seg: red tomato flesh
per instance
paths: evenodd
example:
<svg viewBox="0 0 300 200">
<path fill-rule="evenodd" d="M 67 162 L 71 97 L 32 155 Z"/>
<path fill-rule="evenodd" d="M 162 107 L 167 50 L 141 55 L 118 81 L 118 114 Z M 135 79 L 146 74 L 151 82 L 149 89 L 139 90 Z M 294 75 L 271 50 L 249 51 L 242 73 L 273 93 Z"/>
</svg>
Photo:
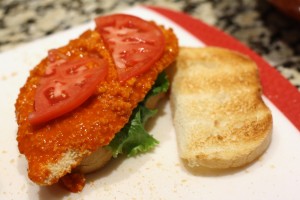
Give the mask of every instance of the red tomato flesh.
<svg viewBox="0 0 300 200">
<path fill-rule="evenodd" d="M 123 14 L 117 14 L 101 17 L 95 19 L 97 32 L 99 31 L 103 39 L 105 44 L 111 53 L 117 69 L 119 80 L 122 82 L 146 72 L 163 54 L 165 46 L 165 41 L 164 36 L 160 28 L 154 24 L 134 16 Z"/>
<path fill-rule="evenodd" d="M 95 91 L 99 83 L 104 80 L 108 72 L 108 63 L 103 59 L 92 57 L 87 57 L 71 59 L 64 55 L 50 50 L 48 57 L 48 65 L 43 76 L 40 81 L 35 94 L 35 111 L 29 115 L 29 122 L 34 125 L 49 121 L 71 111 L 79 106 L 89 98 Z"/>
</svg>

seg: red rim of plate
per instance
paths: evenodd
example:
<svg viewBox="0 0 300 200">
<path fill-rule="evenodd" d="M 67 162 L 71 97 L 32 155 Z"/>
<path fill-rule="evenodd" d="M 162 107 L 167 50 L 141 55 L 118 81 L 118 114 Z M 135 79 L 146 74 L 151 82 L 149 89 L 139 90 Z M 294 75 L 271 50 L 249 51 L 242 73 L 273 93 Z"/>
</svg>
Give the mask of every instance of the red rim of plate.
<svg viewBox="0 0 300 200">
<path fill-rule="evenodd" d="M 261 81 L 262 86 L 264 95 L 293 123 L 298 130 L 300 130 L 300 92 L 286 79 L 274 68 L 272 67 L 256 53 L 237 40 L 214 27 L 206 24 L 201 21 L 181 12 L 173 11 L 168 9 L 155 7 L 151 6 L 147 6 L 147 8 L 156 12 L 170 19 L 189 32 L 201 41 L 207 45 L 211 46 L 215 46 L 222 47 L 234 50 L 242 53 L 247 55 L 254 60 L 257 64 L 259 69 Z"/>
</svg>

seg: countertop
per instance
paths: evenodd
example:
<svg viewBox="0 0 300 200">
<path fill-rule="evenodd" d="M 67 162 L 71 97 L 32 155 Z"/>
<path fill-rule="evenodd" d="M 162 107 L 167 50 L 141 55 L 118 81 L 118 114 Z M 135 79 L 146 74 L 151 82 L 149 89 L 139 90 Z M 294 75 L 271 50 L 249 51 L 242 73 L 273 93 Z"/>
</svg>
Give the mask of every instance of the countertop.
<svg viewBox="0 0 300 200">
<path fill-rule="evenodd" d="M 220 1 L 216 0 L 166 0 L 56 0 L 0 0 L 0 53 L 16 47 L 21 44 L 67 29 L 91 20 L 96 16 L 110 12 L 125 9 L 131 6 L 138 5 L 150 5 L 159 6 L 175 10 L 184 12 L 209 24 L 215 26 L 236 38 L 251 48 L 259 54 L 274 67 L 296 87 L 300 90 L 300 23 L 289 18 L 282 14 L 265 0 L 224 0 Z"/>
</svg>

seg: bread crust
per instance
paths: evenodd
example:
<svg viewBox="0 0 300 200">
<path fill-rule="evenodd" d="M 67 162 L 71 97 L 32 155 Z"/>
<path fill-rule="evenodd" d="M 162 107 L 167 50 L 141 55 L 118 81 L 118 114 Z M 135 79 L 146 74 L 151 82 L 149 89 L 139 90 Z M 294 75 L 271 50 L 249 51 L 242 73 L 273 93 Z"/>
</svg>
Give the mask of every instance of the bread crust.
<svg viewBox="0 0 300 200">
<path fill-rule="evenodd" d="M 239 167 L 251 162 L 260 156 L 267 148 L 271 141 L 272 125 L 272 116 L 270 111 L 263 101 L 259 76 L 256 64 L 249 58 L 239 53 L 215 47 L 206 47 L 204 48 L 181 48 L 177 60 L 173 73 L 171 89 L 171 105 L 174 124 L 177 136 L 178 146 L 180 157 L 185 160 L 190 167 L 202 166 L 212 168 L 222 168 Z"/>
</svg>

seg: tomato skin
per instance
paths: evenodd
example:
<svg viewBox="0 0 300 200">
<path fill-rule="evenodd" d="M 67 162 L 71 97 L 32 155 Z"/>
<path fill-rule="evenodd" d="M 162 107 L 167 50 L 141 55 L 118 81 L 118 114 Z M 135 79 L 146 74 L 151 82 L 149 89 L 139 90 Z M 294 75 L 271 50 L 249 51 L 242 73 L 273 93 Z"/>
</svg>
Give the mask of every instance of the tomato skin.
<svg viewBox="0 0 300 200">
<path fill-rule="evenodd" d="M 75 109 L 88 99 L 96 89 L 98 84 L 105 79 L 108 73 L 108 64 L 104 59 L 93 56 L 93 57 L 86 56 L 82 58 L 71 58 L 58 50 L 60 49 L 49 50 L 47 61 L 48 63 L 43 78 L 42 76 L 36 90 L 34 110 L 28 117 L 29 122 L 33 125 L 41 124 L 61 116 Z M 165 46 L 165 40 L 164 35 L 159 27 L 152 23 L 130 15 L 119 14 L 95 18 L 96 26 L 96 30 L 100 33 L 106 47 L 110 52 L 115 63 L 118 76 L 120 82 L 124 82 L 133 77 L 138 76 L 146 72 L 152 67 L 154 63 L 160 59 L 164 52 Z"/>
<path fill-rule="evenodd" d="M 144 73 L 151 68 L 156 61 L 160 59 L 164 51 L 165 45 L 165 39 L 163 33 L 160 28 L 153 23 L 144 20 L 134 16 L 123 14 L 116 14 L 107 16 L 101 17 L 95 19 L 96 25 L 96 29 L 101 35 L 114 60 L 118 74 L 120 82 L 124 82 L 132 77 L 137 76 Z"/>
<path fill-rule="evenodd" d="M 29 122 L 33 125 L 37 125 L 49 121 L 65 114 L 75 109 L 88 99 L 95 91 L 98 84 L 106 78 L 108 71 L 108 64 L 104 59 L 96 58 L 89 58 L 63 59 L 53 59 L 49 52 L 49 62 L 44 75 L 40 80 L 39 84 L 37 87 L 35 97 L 35 111 L 30 114 L 28 118 Z"/>
</svg>

